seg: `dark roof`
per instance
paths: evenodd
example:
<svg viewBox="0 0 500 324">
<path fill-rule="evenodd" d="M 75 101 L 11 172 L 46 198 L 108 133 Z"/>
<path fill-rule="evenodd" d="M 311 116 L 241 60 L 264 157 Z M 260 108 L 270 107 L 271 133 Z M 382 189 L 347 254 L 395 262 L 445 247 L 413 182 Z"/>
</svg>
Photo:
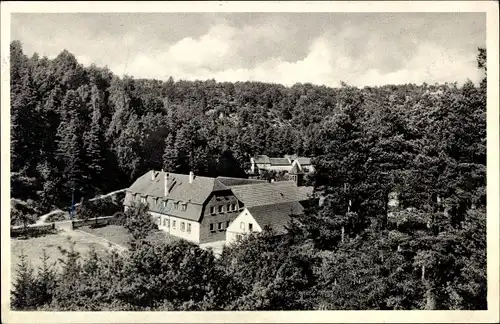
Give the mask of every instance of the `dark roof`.
<svg viewBox="0 0 500 324">
<path fill-rule="evenodd" d="M 307 165 L 311 165 L 311 158 L 305 157 L 297 157 L 296 159 L 302 166 Z"/>
<path fill-rule="evenodd" d="M 297 175 L 300 174 L 304 174 L 304 172 L 298 163 L 295 163 L 292 168 L 289 172 L 289 174 L 293 174 Z"/>
<path fill-rule="evenodd" d="M 286 158 L 269 158 L 271 164 L 274 165 L 290 165 L 290 160 L 289 160 Z"/>
<path fill-rule="evenodd" d="M 255 163 L 269 164 L 271 163 L 269 157 L 266 155 L 257 155 L 254 159 Z"/>
<path fill-rule="evenodd" d="M 238 178 L 222 177 L 219 177 L 215 178 L 221 183 L 229 187 L 233 186 L 250 184 L 261 183 L 267 183 L 267 181 L 265 180 L 251 179 Z"/>
<path fill-rule="evenodd" d="M 295 201 L 296 202 L 288 202 L 269 205 L 249 207 L 248 210 L 252 216 L 261 228 L 268 226 L 278 233 L 282 233 L 286 231 L 285 226 L 287 226 L 291 219 L 290 215 L 299 215 L 303 213 L 303 208 L 300 203 Z"/>
<path fill-rule="evenodd" d="M 279 203 L 304 201 L 310 198 L 302 192 L 301 192 L 293 181 L 278 181 L 280 182 L 254 184 L 237 186 L 232 187 L 231 189 L 235 196 L 247 207 L 269 205 Z"/>
<path fill-rule="evenodd" d="M 178 174 L 172 173 L 168 173 L 168 179 L 167 179 L 169 190 L 167 197 L 174 200 L 203 204 L 208 197 L 213 191 L 228 190 L 229 188 L 218 181 L 217 179 L 213 178 L 198 176 L 194 176 L 193 183 L 189 183 L 189 175 Z M 164 197 L 164 178 L 165 172 L 152 170 L 138 178 L 128 189 L 128 191 L 154 197 Z M 152 179 L 152 172 L 154 172 L 154 179 Z"/>
</svg>

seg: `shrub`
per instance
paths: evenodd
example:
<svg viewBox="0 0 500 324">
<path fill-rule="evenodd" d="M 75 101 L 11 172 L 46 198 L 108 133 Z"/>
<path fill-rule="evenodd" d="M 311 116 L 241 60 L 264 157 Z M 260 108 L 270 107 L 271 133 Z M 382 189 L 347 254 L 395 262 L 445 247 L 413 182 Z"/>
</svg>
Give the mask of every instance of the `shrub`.
<svg viewBox="0 0 500 324">
<path fill-rule="evenodd" d="M 122 204 L 119 199 L 115 199 L 111 197 L 105 197 L 107 198 L 97 199 L 93 201 L 89 201 L 85 202 L 81 205 L 76 208 L 77 217 L 81 219 L 85 219 L 97 217 L 101 217 L 113 215 L 113 214 L 122 210 Z"/>
<path fill-rule="evenodd" d="M 134 204 L 124 213 L 124 217 L 123 226 L 131 233 L 132 237 L 132 247 L 135 242 L 141 241 L 145 239 L 151 231 L 158 229 L 158 226 L 153 221 L 148 211 L 148 206 L 144 204 L 140 203 L 141 204 Z"/>
</svg>

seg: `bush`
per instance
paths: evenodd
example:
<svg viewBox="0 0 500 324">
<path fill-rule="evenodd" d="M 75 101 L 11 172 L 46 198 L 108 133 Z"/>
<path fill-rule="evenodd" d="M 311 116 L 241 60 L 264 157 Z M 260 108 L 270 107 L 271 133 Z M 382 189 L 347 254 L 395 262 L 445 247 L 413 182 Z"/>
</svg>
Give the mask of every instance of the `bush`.
<svg viewBox="0 0 500 324">
<path fill-rule="evenodd" d="M 32 200 L 24 201 L 17 199 L 11 199 L 11 225 L 14 226 L 18 225 L 22 225 L 26 227 L 27 225 L 35 223 L 37 216 L 38 212 L 33 201 Z"/>
<path fill-rule="evenodd" d="M 144 204 L 140 203 L 141 204 L 133 204 L 124 214 L 124 218 L 123 226 L 131 233 L 132 237 L 132 243 L 144 240 L 152 230 L 158 230 L 158 226 L 153 221 L 148 211 L 148 206 Z"/>
<path fill-rule="evenodd" d="M 31 237 L 35 237 L 49 234 L 53 234 L 57 232 L 55 228 L 54 224 L 46 224 L 48 225 L 43 225 L 27 227 L 23 227 L 11 228 L 10 233 L 11 238 L 24 237 L 24 236 Z"/>
<path fill-rule="evenodd" d="M 98 199 L 91 201 L 84 202 L 83 204 L 76 207 L 76 211 L 77 217 L 81 219 L 85 219 L 97 217 L 101 217 L 113 215 L 114 213 L 122 211 L 123 206 L 119 199 L 117 199 L 110 197 L 105 197 L 107 198 Z"/>
</svg>

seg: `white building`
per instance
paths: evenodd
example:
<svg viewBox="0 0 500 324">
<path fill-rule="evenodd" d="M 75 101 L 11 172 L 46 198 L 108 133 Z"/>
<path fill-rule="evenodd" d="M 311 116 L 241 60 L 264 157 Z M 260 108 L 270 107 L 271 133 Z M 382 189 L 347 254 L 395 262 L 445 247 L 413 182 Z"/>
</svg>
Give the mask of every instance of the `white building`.
<svg viewBox="0 0 500 324">
<path fill-rule="evenodd" d="M 240 239 L 246 234 L 254 232 L 262 232 L 266 228 L 272 229 L 276 235 L 286 233 L 286 227 L 291 223 L 291 215 L 299 215 L 303 213 L 304 208 L 300 203 L 295 201 L 296 202 L 288 202 L 265 205 L 246 207 L 229 226 L 226 231 L 226 244 L 231 244 L 238 241 Z"/>
</svg>

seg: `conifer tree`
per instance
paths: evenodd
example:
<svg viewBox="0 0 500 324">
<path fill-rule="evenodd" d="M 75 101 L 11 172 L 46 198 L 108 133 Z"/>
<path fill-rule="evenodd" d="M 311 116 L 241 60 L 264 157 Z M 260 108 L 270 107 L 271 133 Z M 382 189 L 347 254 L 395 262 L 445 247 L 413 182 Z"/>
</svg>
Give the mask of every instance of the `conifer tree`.
<svg viewBox="0 0 500 324">
<path fill-rule="evenodd" d="M 45 305 L 50 305 L 52 301 L 56 282 L 57 276 L 56 272 L 54 268 L 54 264 L 49 263 L 49 257 L 44 248 L 41 258 L 42 263 L 38 270 L 36 281 L 36 286 L 37 304 L 39 307 Z"/>
<path fill-rule="evenodd" d="M 92 114 L 92 118 L 90 128 L 86 134 L 85 143 L 86 147 L 86 159 L 88 171 L 89 184 L 93 186 L 94 191 L 99 189 L 99 185 L 102 181 L 103 159 L 102 152 L 103 154 L 103 141 L 102 130 L 101 109 L 102 101 L 100 92 L 95 85 L 92 88 L 91 98 Z"/>
<path fill-rule="evenodd" d="M 179 155 L 175 142 L 174 137 L 171 132 L 165 140 L 165 147 L 163 157 L 163 166 L 165 171 L 168 172 L 178 172 L 178 170 L 180 166 L 178 160 L 179 162 Z"/>
<path fill-rule="evenodd" d="M 22 252 L 20 256 L 20 261 L 17 268 L 15 277 L 13 287 L 11 298 L 11 307 L 16 310 L 32 310 L 36 308 L 37 299 L 36 282 L 36 278 L 33 269 L 31 265 L 27 259 L 27 255 Z"/>
<path fill-rule="evenodd" d="M 81 136 L 83 129 L 79 113 L 83 103 L 77 92 L 69 90 L 63 102 L 63 112 L 62 119 L 57 132 L 57 154 L 58 162 L 63 166 L 62 171 L 62 175 L 65 180 L 67 188 L 77 187 L 80 190 L 85 183 L 85 175 L 83 167 L 83 154 L 84 150 Z"/>
</svg>

